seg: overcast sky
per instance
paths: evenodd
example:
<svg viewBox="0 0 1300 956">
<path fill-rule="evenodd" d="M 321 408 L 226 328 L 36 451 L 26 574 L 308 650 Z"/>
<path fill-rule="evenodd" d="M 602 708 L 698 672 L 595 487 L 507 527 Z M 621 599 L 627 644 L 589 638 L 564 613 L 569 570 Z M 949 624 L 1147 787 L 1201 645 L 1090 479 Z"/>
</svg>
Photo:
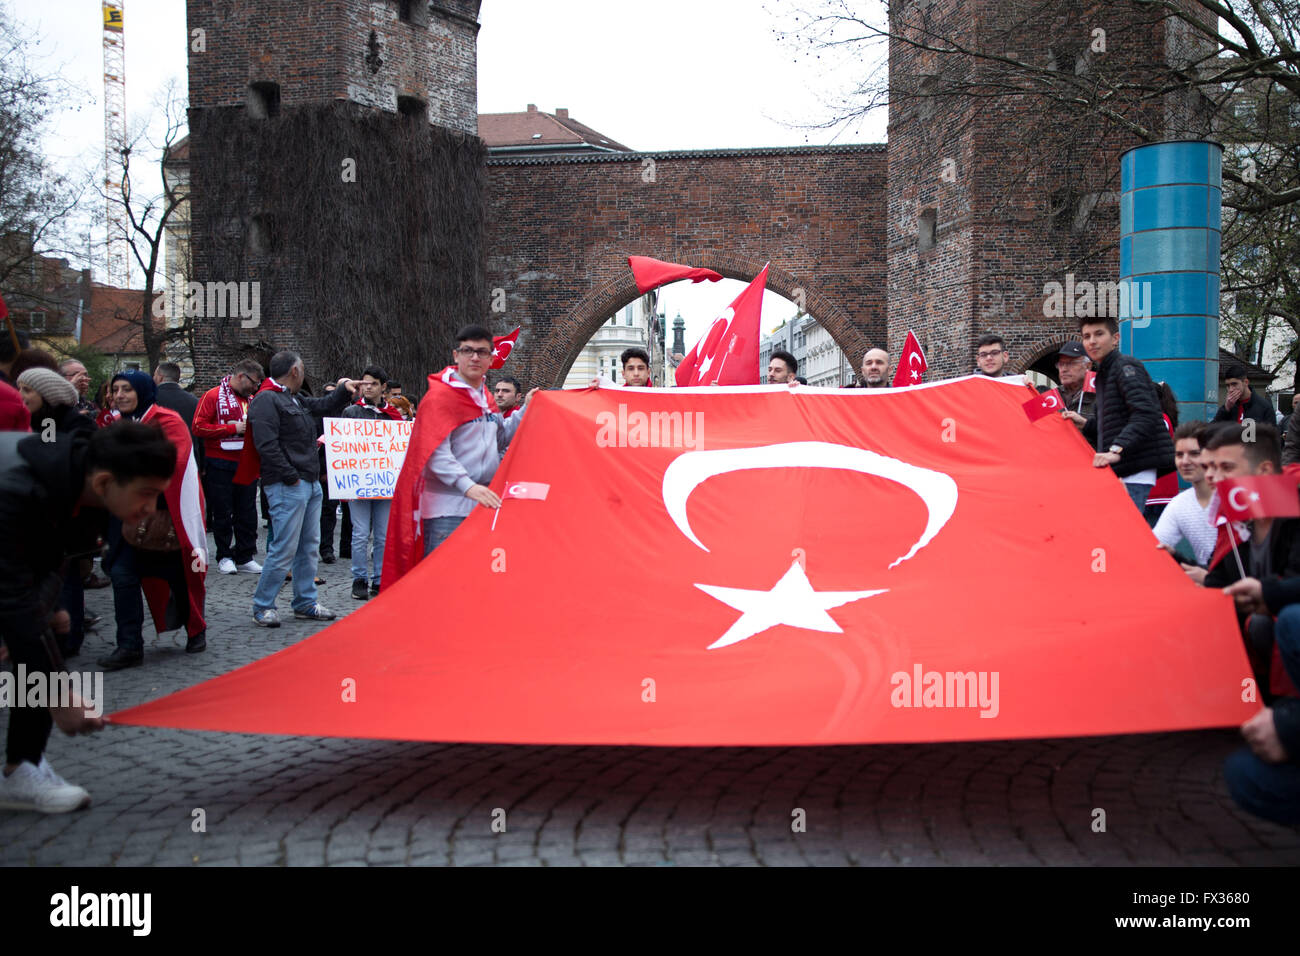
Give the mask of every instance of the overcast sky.
<svg viewBox="0 0 1300 956">
<path fill-rule="evenodd" d="M 478 46 L 479 112 L 521 112 L 529 102 L 548 112 L 567 106 L 573 117 L 637 150 L 660 150 L 885 141 L 883 114 L 858 128 L 823 131 L 798 127 L 828 117 L 826 103 L 862 69 L 832 69 L 826 61 L 796 60 L 797 49 L 779 44 L 772 31 L 784 24 L 758 0 L 662 0 L 652 5 L 622 0 L 483 0 Z M 101 0 L 8 0 L 15 19 L 38 33 L 42 40 L 35 52 L 45 70 L 58 72 L 80 89 L 56 121 L 47 147 L 61 165 L 94 166 L 103 156 Z M 128 126 L 152 116 L 167 81 L 175 80 L 184 96 L 187 41 L 184 0 L 125 0 Z M 744 286 L 726 279 L 720 283 L 679 284 L 666 290 L 662 300 L 671 320 L 680 310 L 687 320 L 688 345 Z M 769 329 L 794 310 L 784 299 L 769 292 L 764 308 L 764 326 Z"/>
</svg>

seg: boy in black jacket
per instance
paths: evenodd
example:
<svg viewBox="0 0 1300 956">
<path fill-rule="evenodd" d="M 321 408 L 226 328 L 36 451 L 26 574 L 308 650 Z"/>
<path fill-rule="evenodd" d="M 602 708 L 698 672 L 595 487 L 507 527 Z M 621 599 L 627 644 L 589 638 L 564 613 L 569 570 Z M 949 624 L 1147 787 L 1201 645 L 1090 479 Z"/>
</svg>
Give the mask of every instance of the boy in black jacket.
<svg viewBox="0 0 1300 956">
<path fill-rule="evenodd" d="M 85 550 L 106 526 L 109 513 L 130 524 L 148 517 L 170 482 L 175 465 L 176 450 L 157 427 L 124 421 L 90 435 L 74 432 L 45 443 L 39 435 L 0 434 L 0 581 L 0 635 L 16 668 L 23 667 L 28 678 L 41 673 L 51 687 L 50 675 L 64 670 L 63 662 L 50 632 L 66 632 L 70 625 L 68 612 L 57 607 L 68 557 Z M 90 804 L 90 795 L 82 788 L 68 783 L 56 774 L 42 754 L 54 723 L 70 735 L 101 729 L 104 719 L 89 714 L 75 694 L 55 707 L 15 706 L 10 713 L 6 758 L 0 786 L 0 808 L 32 809 L 48 813 L 68 812 Z"/>
<path fill-rule="evenodd" d="M 1270 668 L 1275 645 L 1292 686 L 1300 688 L 1300 518 L 1267 518 L 1251 521 L 1251 537 L 1238 546 L 1241 569 L 1234 554 L 1225 555 L 1205 577 L 1205 587 L 1223 587 L 1236 601 L 1260 698 L 1269 704 L 1240 728 L 1249 746 L 1231 755 L 1225 765 L 1225 777 L 1231 794 L 1242 807 L 1262 817 L 1286 824 L 1300 823 L 1300 699 L 1270 693 Z M 1212 486 L 1227 478 L 1281 473 L 1280 450 L 1275 428 L 1265 424 L 1257 425 L 1253 441 L 1245 442 L 1240 425 L 1230 422 L 1213 425 L 1202 438 L 1202 462 Z"/>
<path fill-rule="evenodd" d="M 1119 352 L 1118 320 L 1107 317 L 1088 317 L 1080 320 L 1080 334 L 1084 348 L 1097 371 L 1095 415 L 1085 418 L 1076 412 L 1068 411 L 1061 413 L 1083 429 L 1084 435 L 1097 450 L 1093 462 L 1094 468 L 1110 467 L 1121 480 L 1138 509 L 1142 511 L 1158 477 L 1174 470 L 1173 442 L 1164 424 L 1156 387 L 1140 361 Z"/>
</svg>

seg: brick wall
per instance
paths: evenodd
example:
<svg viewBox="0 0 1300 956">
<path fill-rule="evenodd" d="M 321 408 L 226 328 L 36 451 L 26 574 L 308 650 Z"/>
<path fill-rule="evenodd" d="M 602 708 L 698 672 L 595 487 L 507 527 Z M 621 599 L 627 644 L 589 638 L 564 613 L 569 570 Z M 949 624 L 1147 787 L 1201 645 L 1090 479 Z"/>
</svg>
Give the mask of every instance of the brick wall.
<svg viewBox="0 0 1300 956">
<path fill-rule="evenodd" d="M 422 22 L 399 21 L 397 0 L 187 0 L 189 31 L 204 30 L 204 50 L 198 51 L 192 38 L 189 53 L 190 107 L 201 108 L 244 105 L 250 83 L 278 83 L 283 106 L 314 104 L 342 99 L 396 113 L 400 95 L 425 101 L 430 122 L 466 133 L 477 133 L 476 52 L 478 0 L 439 0 L 432 4 L 414 4 Z"/>
<path fill-rule="evenodd" d="M 859 355 L 884 336 L 886 311 L 884 230 L 886 167 L 883 145 L 836 147 L 613 154 L 600 157 L 488 160 L 487 290 L 502 289 L 507 312 L 488 316 L 497 330 L 524 327 L 512 361 L 514 374 L 530 385 L 557 386 L 586 341 L 609 315 L 638 296 L 625 257 L 636 254 L 712 268 L 728 277 L 749 281 L 770 260 L 768 288 L 798 302 L 825 325 L 848 355 Z"/>
<path fill-rule="evenodd" d="M 927 352 L 933 376 L 953 376 L 974 371 L 974 340 L 988 331 L 1005 337 L 1017 372 L 1036 362 L 1049 367 L 1060 341 L 1077 337 L 1077 319 L 1043 316 L 1044 284 L 1065 281 L 1067 272 L 1092 282 L 1117 279 L 1119 153 L 1141 141 L 1132 133 L 1026 97 L 919 95 L 927 89 L 945 90 L 965 80 L 986 93 L 998 83 L 997 67 L 971 61 L 961 62 L 897 41 L 890 48 L 891 100 L 889 111 L 889 335 L 891 350 L 899 349 L 908 328 L 915 330 Z M 1123 4 L 1074 4 L 1071 10 L 979 0 L 936 0 L 928 5 L 900 4 L 899 30 L 923 19 L 937 35 L 954 37 L 976 49 L 1044 65 L 1056 49 L 1087 50 L 1097 28 L 1107 31 L 1106 51 L 1095 55 L 1092 67 L 1137 79 L 1145 66 L 1164 54 L 1165 29 L 1152 29 Z M 1115 102 L 1115 109 L 1146 128 L 1160 130 L 1161 106 L 1136 102 Z M 934 247 L 923 250 L 921 215 L 932 209 L 936 225 Z M 1076 71 L 1073 55 L 1061 68 Z"/>
</svg>

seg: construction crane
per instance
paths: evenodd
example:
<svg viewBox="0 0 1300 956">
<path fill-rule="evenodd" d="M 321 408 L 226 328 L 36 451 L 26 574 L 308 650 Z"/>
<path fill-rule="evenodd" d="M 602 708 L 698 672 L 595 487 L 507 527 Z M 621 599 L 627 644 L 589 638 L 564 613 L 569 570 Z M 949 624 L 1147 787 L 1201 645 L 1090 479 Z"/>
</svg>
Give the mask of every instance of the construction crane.
<svg viewBox="0 0 1300 956">
<path fill-rule="evenodd" d="M 102 3 L 103 19 L 104 119 L 106 216 L 107 228 L 107 276 L 109 284 L 124 288 L 129 286 L 130 273 L 127 243 L 126 212 L 122 197 L 123 153 L 126 145 L 125 108 L 124 7 L 123 0 L 106 0 Z"/>
</svg>

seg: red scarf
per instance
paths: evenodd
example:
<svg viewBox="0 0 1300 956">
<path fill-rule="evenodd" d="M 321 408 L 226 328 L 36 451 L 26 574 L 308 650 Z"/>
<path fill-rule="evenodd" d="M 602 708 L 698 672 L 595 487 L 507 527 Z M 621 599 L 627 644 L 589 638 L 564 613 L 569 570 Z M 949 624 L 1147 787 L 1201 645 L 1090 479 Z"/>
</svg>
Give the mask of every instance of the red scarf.
<svg viewBox="0 0 1300 956">
<path fill-rule="evenodd" d="M 233 480 L 235 484 L 247 485 L 252 484 L 260 475 L 260 458 L 250 432 L 251 428 L 246 431 L 245 439 L 237 470 Z M 253 397 L 254 399 L 263 392 L 273 390 L 284 392 L 288 391 L 287 387 L 280 385 L 268 376 Z"/>
<path fill-rule="evenodd" d="M 394 490 L 390 512 L 382 575 L 386 591 L 425 556 L 420 514 L 425 468 L 432 454 L 454 429 L 483 415 L 484 410 L 465 388 L 451 385 L 442 379 L 455 371 L 455 366 L 449 366 L 440 373 L 428 375 L 428 390 L 419 405 L 405 459 Z M 487 410 L 500 413 L 492 393 L 486 390 Z"/>
<path fill-rule="evenodd" d="M 386 402 L 382 405 L 378 406 L 368 406 L 375 409 L 389 418 L 398 421 L 403 421 L 404 419 L 399 410 L 394 406 Z M 362 398 L 353 404 L 359 406 L 367 407 L 367 401 Z"/>
</svg>

